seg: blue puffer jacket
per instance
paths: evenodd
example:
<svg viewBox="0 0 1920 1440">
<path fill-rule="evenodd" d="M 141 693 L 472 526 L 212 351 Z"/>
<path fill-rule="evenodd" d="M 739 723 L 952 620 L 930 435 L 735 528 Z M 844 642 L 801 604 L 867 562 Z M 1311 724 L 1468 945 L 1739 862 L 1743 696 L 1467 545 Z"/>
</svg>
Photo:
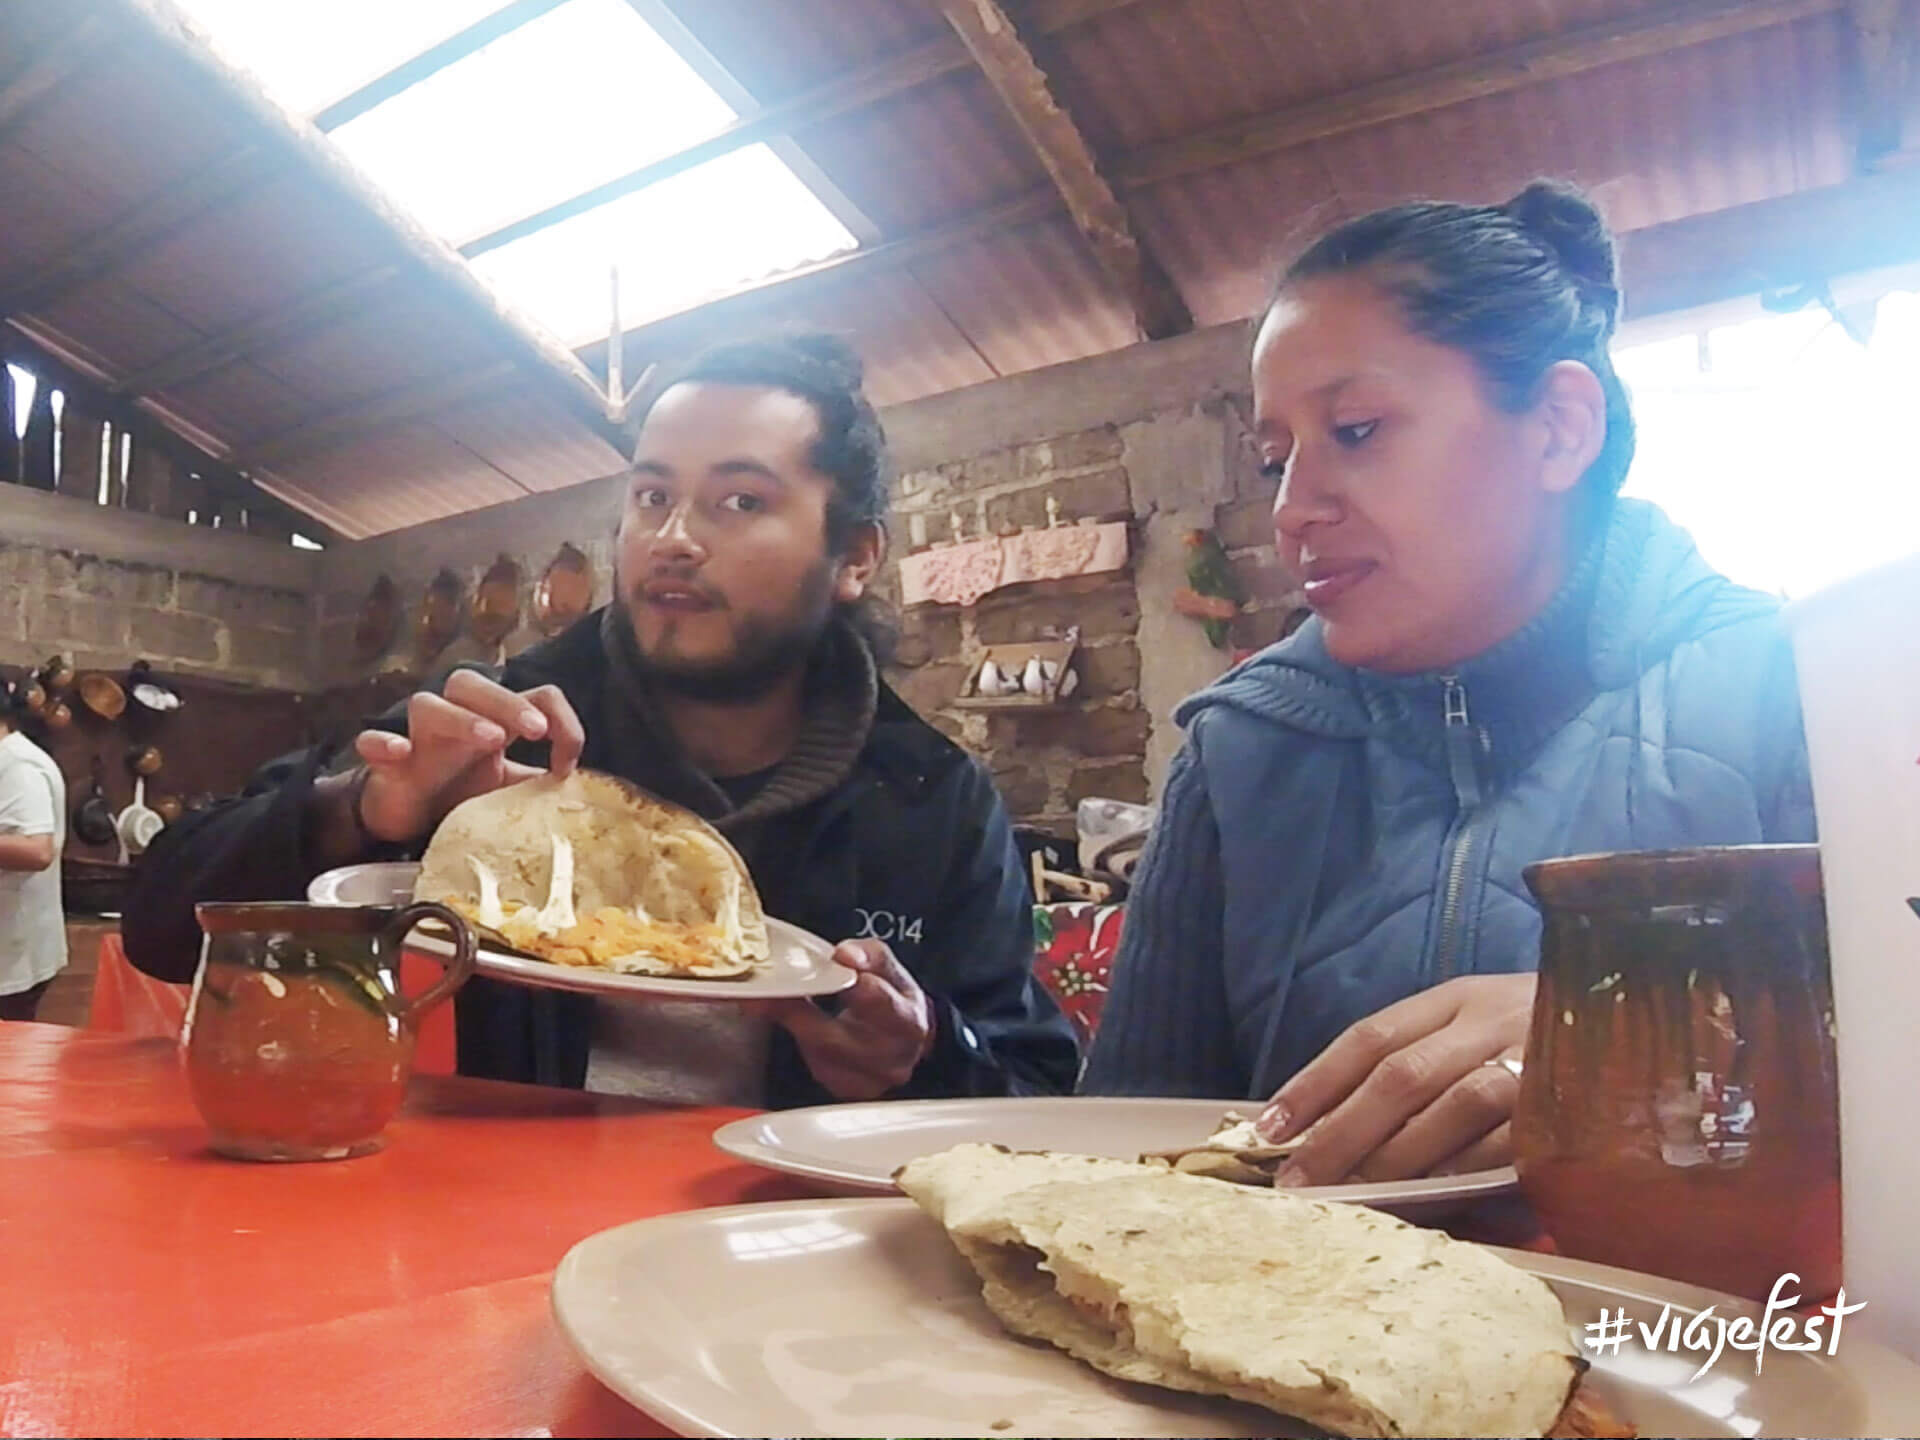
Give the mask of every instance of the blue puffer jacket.
<svg viewBox="0 0 1920 1440">
<path fill-rule="evenodd" d="M 1082 1087 L 1092 1093 L 1265 1098 L 1356 1020 L 1448 977 L 1535 969 L 1541 924 L 1520 872 L 1538 858 L 1603 851 L 1812 840 L 1814 816 L 1791 652 L 1773 599 L 1729 583 L 1703 562 L 1688 536 L 1649 504 L 1620 500 L 1605 533 L 1546 611 L 1522 631 L 1449 675 L 1389 676 L 1345 667 L 1328 656 L 1318 620 L 1240 666 L 1179 709 L 1188 738 L 1170 770 L 1160 817 L 1140 864 L 1110 994 Z"/>
</svg>

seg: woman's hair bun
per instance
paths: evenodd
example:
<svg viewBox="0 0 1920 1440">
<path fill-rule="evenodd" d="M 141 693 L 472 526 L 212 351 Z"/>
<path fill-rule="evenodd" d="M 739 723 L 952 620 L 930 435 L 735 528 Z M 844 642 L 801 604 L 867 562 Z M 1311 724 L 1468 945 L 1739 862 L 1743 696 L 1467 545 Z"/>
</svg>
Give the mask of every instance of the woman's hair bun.
<svg viewBox="0 0 1920 1440">
<path fill-rule="evenodd" d="M 1617 289 L 1615 248 L 1611 234 L 1597 208 L 1582 191 L 1564 182 L 1537 179 L 1500 207 L 1509 217 L 1555 252 L 1563 266 L 1580 284 Z"/>
</svg>

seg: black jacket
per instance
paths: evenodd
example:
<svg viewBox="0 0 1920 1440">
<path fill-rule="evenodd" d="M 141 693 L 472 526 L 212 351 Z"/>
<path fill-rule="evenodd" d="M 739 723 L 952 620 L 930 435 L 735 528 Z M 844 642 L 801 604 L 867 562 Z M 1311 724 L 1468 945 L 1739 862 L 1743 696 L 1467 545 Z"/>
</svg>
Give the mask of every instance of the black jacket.
<svg viewBox="0 0 1920 1440">
<path fill-rule="evenodd" d="M 812 803 L 765 821 L 751 845 L 751 871 L 767 912 L 829 939 L 874 937 L 885 941 L 934 1001 L 936 1043 L 897 1096 L 914 1098 L 1070 1093 L 1079 1057 L 1070 1027 L 1032 974 L 1033 932 L 1030 894 L 1005 810 L 983 769 L 882 686 L 871 732 L 847 781 Z M 330 752 L 315 750 L 273 762 L 253 777 L 243 795 L 169 826 L 143 860 L 122 920 L 126 952 L 136 967 L 165 981 L 187 981 L 195 970 L 201 937 L 191 907 L 199 900 L 299 899 L 317 870 L 308 859 L 303 820 L 310 785 L 329 768 Z M 592 1021 L 592 997 L 513 986 L 476 976 L 456 997 L 459 1069 L 467 1075 L 577 1087 L 585 1082 Z M 583 766 L 613 770 L 602 717 L 606 673 L 595 615 L 508 662 L 499 678 L 514 691 L 551 683 L 563 691 L 588 727 Z M 768 1062 L 767 1103 L 775 1108 L 830 1102 L 784 1030 L 775 1030 Z M 659 794 L 674 788 L 661 773 L 623 776 Z M 513 757 L 540 764 L 544 746 L 521 746 Z M 405 717 L 394 711 L 375 723 L 401 731 Z"/>
</svg>

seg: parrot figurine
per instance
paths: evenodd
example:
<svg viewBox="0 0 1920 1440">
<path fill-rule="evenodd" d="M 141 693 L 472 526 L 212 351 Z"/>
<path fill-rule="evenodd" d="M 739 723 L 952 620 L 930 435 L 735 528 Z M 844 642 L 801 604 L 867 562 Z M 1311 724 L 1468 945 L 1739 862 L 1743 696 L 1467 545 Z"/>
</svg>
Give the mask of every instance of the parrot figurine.
<svg viewBox="0 0 1920 1440">
<path fill-rule="evenodd" d="M 1186 565 L 1187 588 L 1176 597 L 1176 609 L 1201 620 L 1209 642 L 1216 649 L 1228 649 L 1231 618 L 1238 614 L 1245 599 L 1244 588 L 1216 534 L 1212 530 L 1195 529 L 1188 532 L 1185 543 L 1188 549 Z"/>
</svg>

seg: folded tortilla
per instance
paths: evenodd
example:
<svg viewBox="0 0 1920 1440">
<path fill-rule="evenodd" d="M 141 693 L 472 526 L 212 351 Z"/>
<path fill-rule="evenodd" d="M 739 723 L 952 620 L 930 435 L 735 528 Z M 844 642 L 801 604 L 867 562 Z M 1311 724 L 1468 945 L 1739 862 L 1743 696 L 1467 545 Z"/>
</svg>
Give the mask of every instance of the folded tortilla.
<svg viewBox="0 0 1920 1440">
<path fill-rule="evenodd" d="M 423 857 L 414 898 L 445 902 L 510 949 L 556 963 L 678 978 L 729 979 L 750 975 L 771 953 L 762 906 L 742 858 L 715 829 L 692 813 L 656 800 L 613 776 L 576 770 L 563 779 L 542 776 L 476 797 L 457 806 L 439 825 Z"/>
<path fill-rule="evenodd" d="M 1047 1341 L 1114 1377 L 1251 1402 L 1344 1436 L 1543 1435 L 1560 1415 L 1583 1370 L 1560 1302 L 1548 1285 L 1486 1251 L 1368 1209 L 1210 1181 L 1157 1166 L 1083 1156 L 1011 1153 L 994 1146 L 965 1145 L 908 1163 L 895 1177 L 901 1188 L 942 1224 L 981 1277 L 987 1307 L 1015 1334 Z"/>
<path fill-rule="evenodd" d="M 1213 1133 L 1198 1144 L 1143 1153 L 1140 1158 L 1144 1164 L 1162 1160 L 1178 1171 L 1241 1184 L 1271 1186 L 1280 1165 L 1304 1142 L 1307 1131 L 1283 1144 L 1271 1144 L 1260 1137 L 1255 1128 L 1255 1121 L 1235 1110 L 1227 1110 Z"/>
</svg>

